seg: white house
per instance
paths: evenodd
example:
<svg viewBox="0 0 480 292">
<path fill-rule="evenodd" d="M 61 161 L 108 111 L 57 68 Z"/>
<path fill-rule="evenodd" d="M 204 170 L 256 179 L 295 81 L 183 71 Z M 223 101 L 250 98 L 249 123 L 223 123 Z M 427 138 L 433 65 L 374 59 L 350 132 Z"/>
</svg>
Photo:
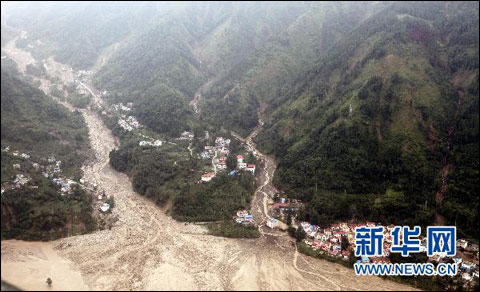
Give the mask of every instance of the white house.
<svg viewBox="0 0 480 292">
<path fill-rule="evenodd" d="M 203 175 L 202 174 L 201 180 L 204 182 L 208 182 L 213 178 L 215 177 L 215 173 L 209 172 L 211 173 L 207 173 Z"/>
<path fill-rule="evenodd" d="M 468 245 L 468 241 L 464 239 L 460 239 L 458 240 L 457 241 L 457 247 L 461 247 L 465 249 L 466 249 Z"/>
<path fill-rule="evenodd" d="M 243 163 L 243 161 L 244 157 L 241 155 L 237 155 L 237 163 Z"/>
<path fill-rule="evenodd" d="M 246 168 L 246 170 L 252 172 L 252 174 L 255 174 L 255 164 L 248 164 Z"/>
<path fill-rule="evenodd" d="M 101 211 L 104 212 L 108 211 L 110 207 L 111 206 L 107 203 L 103 203 L 101 207 L 100 208 Z"/>
<path fill-rule="evenodd" d="M 270 218 L 267 222 L 266 224 L 269 228 L 273 229 L 277 226 L 278 222 L 278 220 L 274 218 Z"/>
</svg>

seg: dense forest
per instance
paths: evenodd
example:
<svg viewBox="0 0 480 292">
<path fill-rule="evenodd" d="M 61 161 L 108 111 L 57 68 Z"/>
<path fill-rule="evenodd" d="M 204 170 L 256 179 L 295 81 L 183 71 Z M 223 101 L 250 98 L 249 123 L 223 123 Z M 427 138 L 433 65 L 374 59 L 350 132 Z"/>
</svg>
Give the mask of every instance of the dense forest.
<svg viewBox="0 0 480 292">
<path fill-rule="evenodd" d="M 245 173 L 240 173 L 232 177 L 226 174 L 221 175 L 212 180 L 210 183 L 193 185 L 185 189 L 175 198 L 172 213 L 173 217 L 182 221 L 209 221 L 230 220 L 234 213 L 241 209 L 249 209 L 250 203 L 255 187 L 255 181 L 252 175 Z"/>
<path fill-rule="evenodd" d="M 315 67 L 300 74 L 287 91 L 272 103 L 264 131 L 259 134 L 258 142 L 267 152 L 275 154 L 280 160 L 274 182 L 292 195 L 309 201 L 301 217 L 318 223 L 326 220 L 373 219 L 386 223 L 429 225 L 434 222 L 436 206 L 445 218 L 446 224 L 457 224 L 462 236 L 478 237 L 478 146 L 479 140 L 478 123 L 478 3 L 457 3 L 396 3 L 374 18 L 367 20 L 328 50 Z M 442 188 L 442 174 L 448 171 L 446 180 L 447 190 L 442 200 L 435 200 L 435 194 Z"/>
<path fill-rule="evenodd" d="M 238 210 L 248 208 L 251 199 L 255 188 L 254 177 L 246 173 L 240 173 L 234 176 L 230 176 L 226 174 L 220 175 L 207 184 L 199 183 L 202 172 L 204 162 L 200 159 L 190 156 L 186 149 L 188 142 L 175 142 L 180 144 L 166 144 L 159 148 L 138 146 L 138 139 L 126 134 L 120 134 L 122 142 L 120 149 L 110 152 L 110 163 L 116 170 L 126 173 L 131 177 L 133 186 L 136 192 L 149 198 L 160 206 L 164 206 L 171 200 L 171 215 L 176 219 L 182 221 L 217 221 L 230 220 L 231 216 Z"/>
</svg>

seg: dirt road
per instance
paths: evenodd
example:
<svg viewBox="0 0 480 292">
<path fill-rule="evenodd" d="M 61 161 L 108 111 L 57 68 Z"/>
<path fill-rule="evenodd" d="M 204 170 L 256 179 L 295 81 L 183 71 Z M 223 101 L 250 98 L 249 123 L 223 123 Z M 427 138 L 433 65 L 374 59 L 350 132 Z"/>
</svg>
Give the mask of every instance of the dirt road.
<svg viewBox="0 0 480 292">
<path fill-rule="evenodd" d="M 72 289 L 113 290 L 304 290 L 413 290 L 409 287 L 374 277 L 355 277 L 353 270 L 340 265 L 307 257 L 297 253 L 290 239 L 266 234 L 258 239 L 227 239 L 206 235 L 206 230 L 201 226 L 176 222 L 153 203 L 134 192 L 127 176 L 112 169 L 108 164 L 108 153 L 117 146 L 115 138 L 95 112 L 87 109 L 82 112 L 89 130 L 91 146 L 96 158 L 84 166 L 84 179 L 95 183 L 109 195 L 114 195 L 116 205 L 112 212 L 119 218 L 111 230 L 105 230 L 46 243 L 42 242 L 2 241 L 1 278 L 24 289 L 45 289 L 46 275 L 53 280 L 52 290 Z M 258 192 L 254 203 L 261 208 L 264 197 Z M 274 170 L 265 172 L 267 185 L 270 180 Z M 32 269 L 38 269 L 40 273 L 28 273 Z M 267 161 L 267 168 L 272 167 Z"/>
</svg>

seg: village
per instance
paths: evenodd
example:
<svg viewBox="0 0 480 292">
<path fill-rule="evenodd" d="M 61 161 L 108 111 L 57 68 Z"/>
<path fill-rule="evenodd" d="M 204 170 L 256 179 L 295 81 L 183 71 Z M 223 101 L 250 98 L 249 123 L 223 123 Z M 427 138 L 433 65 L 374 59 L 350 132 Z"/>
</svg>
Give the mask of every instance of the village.
<svg viewBox="0 0 480 292">
<path fill-rule="evenodd" d="M 381 226 L 381 224 L 372 222 L 356 223 L 340 222 L 325 228 L 307 222 L 297 221 L 297 212 L 303 205 L 302 201 L 290 197 L 284 192 L 274 188 L 273 195 L 269 193 L 267 199 L 268 205 L 267 212 L 271 214 L 265 224 L 268 228 L 275 230 L 286 231 L 289 223 L 295 229 L 301 228 L 305 233 L 304 243 L 312 250 L 324 256 L 348 262 L 354 255 L 355 237 L 355 228 L 360 227 L 372 227 Z M 458 266 L 458 274 L 457 285 L 467 289 L 472 288 L 479 279 L 479 250 L 477 244 L 471 243 L 464 239 L 457 239 L 457 254 L 454 258 L 437 256 L 428 257 L 428 262 L 436 264 L 454 261 Z M 208 182 L 216 175 L 216 170 L 226 170 L 226 157 L 229 153 L 228 147 L 230 140 L 218 137 L 214 146 L 205 146 L 205 151 L 201 154 L 204 159 L 213 157 L 214 168 L 215 172 L 204 174 L 201 181 Z M 360 263 L 390 263 L 390 249 L 393 243 L 392 232 L 395 226 L 391 224 L 385 227 L 383 257 L 362 257 L 356 261 Z M 256 226 L 253 215 L 246 210 L 239 210 L 232 218 L 236 223 L 248 226 Z M 241 155 L 237 155 L 237 169 L 245 169 L 255 175 L 255 165 L 245 164 Z M 426 237 L 420 236 L 421 243 L 420 252 L 426 254 Z M 220 158 L 215 158 L 219 154 Z"/>
<path fill-rule="evenodd" d="M 217 172 L 227 171 L 227 157 L 230 153 L 229 146 L 231 142 L 231 139 L 226 139 L 222 137 L 217 137 L 215 141 L 215 146 L 205 146 L 204 151 L 200 154 L 202 159 L 208 159 L 212 158 L 212 163 L 213 171 L 203 174 L 201 178 L 201 182 L 208 182 L 214 178 L 217 174 Z M 251 163 L 247 164 L 243 156 L 239 154 L 240 155 L 236 155 L 236 161 L 237 165 L 236 169 L 229 172 L 229 175 L 235 175 L 236 171 L 241 171 L 243 170 L 249 172 L 253 175 L 255 175 L 256 164 Z"/>
<path fill-rule="evenodd" d="M 39 158 L 40 162 L 34 162 L 30 160 L 31 155 L 17 150 L 11 151 L 9 146 L 7 146 L 1 150 L 5 155 L 9 155 L 22 160 L 22 162 L 12 164 L 12 168 L 16 173 L 13 180 L 10 182 L 4 182 L 1 187 L 1 194 L 8 190 L 16 190 L 24 188 L 33 189 L 38 189 L 38 186 L 34 184 L 31 175 L 28 173 L 35 172 L 40 174 L 58 187 L 58 193 L 62 196 L 66 196 L 72 194 L 76 186 L 80 187 L 92 196 L 96 210 L 102 213 L 110 213 L 112 207 L 113 196 L 107 196 L 104 191 L 98 191 L 96 184 L 91 184 L 85 181 L 81 178 L 78 182 L 63 175 L 61 164 L 62 166 L 62 161 L 56 159 L 53 155 L 46 158 Z"/>
<path fill-rule="evenodd" d="M 324 228 L 305 222 L 299 222 L 297 227 L 303 229 L 307 235 L 303 242 L 311 248 L 311 249 L 323 255 L 329 256 L 333 258 L 339 258 L 348 261 L 354 253 L 355 239 L 355 229 L 359 227 L 374 227 L 382 225 L 373 222 L 357 223 L 349 223 L 343 222 L 336 224 L 332 224 L 328 227 Z M 456 244 L 457 248 L 457 255 L 453 258 L 436 255 L 428 258 L 428 262 L 436 264 L 454 261 L 458 265 L 458 269 L 464 288 L 471 288 L 479 277 L 479 267 L 478 263 L 479 257 L 479 252 L 478 245 L 470 243 L 464 239 L 458 239 Z M 364 256 L 356 262 L 365 263 L 390 263 L 390 249 L 393 243 L 393 238 L 391 233 L 395 226 L 393 225 L 387 225 L 384 231 L 384 236 L 383 257 L 368 257 Z M 421 242 L 420 253 L 426 253 L 427 244 L 424 236 L 419 237 Z"/>
<path fill-rule="evenodd" d="M 220 136 L 221 137 L 216 137 L 214 146 L 208 145 L 204 146 L 204 150 L 200 154 L 201 159 L 211 159 L 211 162 L 213 170 L 202 175 L 198 183 L 207 183 L 216 177 L 218 173 L 223 173 L 227 172 L 227 156 L 230 155 L 230 151 L 229 147 L 232 139 L 225 138 Z M 236 165 L 235 169 L 231 169 L 228 173 L 229 176 L 233 176 L 240 172 L 244 171 L 254 176 L 255 176 L 256 164 L 252 163 L 247 163 L 243 155 L 237 154 L 235 157 L 236 161 Z M 238 210 L 232 219 L 237 223 L 246 226 L 256 226 L 253 215 L 246 210 Z M 206 137 L 208 137 L 208 132 L 206 132 Z M 187 132 L 188 134 L 192 133 Z"/>
</svg>

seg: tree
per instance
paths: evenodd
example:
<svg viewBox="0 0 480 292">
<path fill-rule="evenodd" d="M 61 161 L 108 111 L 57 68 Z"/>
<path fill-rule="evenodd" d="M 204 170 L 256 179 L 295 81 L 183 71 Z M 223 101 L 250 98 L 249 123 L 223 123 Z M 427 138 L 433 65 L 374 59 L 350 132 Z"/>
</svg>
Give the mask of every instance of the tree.
<svg viewBox="0 0 480 292">
<path fill-rule="evenodd" d="M 295 237 L 296 231 L 295 227 L 294 227 L 290 225 L 289 227 L 288 225 L 288 232 L 291 237 Z"/>
<path fill-rule="evenodd" d="M 231 154 L 227 157 L 226 163 L 228 170 L 232 170 L 236 169 L 237 165 L 237 161 L 235 155 Z"/>
<path fill-rule="evenodd" d="M 50 288 L 53 282 L 51 279 L 51 278 L 48 277 L 46 281 L 46 283 L 47 283 Z"/>
<path fill-rule="evenodd" d="M 304 231 L 302 227 L 298 227 L 300 228 L 297 228 L 296 235 L 295 235 L 297 242 L 299 242 L 306 238 L 306 232 Z"/>
<path fill-rule="evenodd" d="M 254 153 L 249 152 L 246 158 L 246 162 L 250 164 L 255 164 L 257 163 L 257 159 L 256 158 L 253 154 Z"/>
<path fill-rule="evenodd" d="M 290 213 L 287 214 L 286 222 L 289 227 L 292 223 L 292 218 Z"/>
</svg>

